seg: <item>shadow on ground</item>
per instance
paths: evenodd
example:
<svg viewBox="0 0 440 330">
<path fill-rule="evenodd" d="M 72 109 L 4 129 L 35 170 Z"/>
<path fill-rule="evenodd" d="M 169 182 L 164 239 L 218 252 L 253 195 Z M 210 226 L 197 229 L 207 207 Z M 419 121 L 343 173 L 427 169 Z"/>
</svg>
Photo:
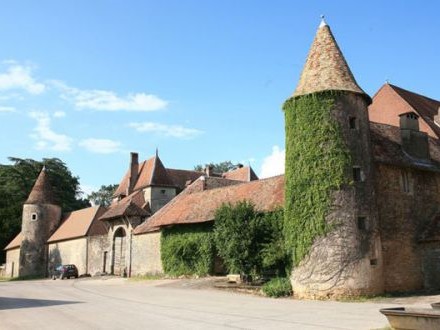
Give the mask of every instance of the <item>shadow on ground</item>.
<svg viewBox="0 0 440 330">
<path fill-rule="evenodd" d="M 20 298 L 0 297 L 0 310 L 16 309 L 29 308 L 41 307 L 61 305 L 74 304 L 80 303 L 82 302 L 72 301 L 52 300 L 36 299 Z"/>
</svg>

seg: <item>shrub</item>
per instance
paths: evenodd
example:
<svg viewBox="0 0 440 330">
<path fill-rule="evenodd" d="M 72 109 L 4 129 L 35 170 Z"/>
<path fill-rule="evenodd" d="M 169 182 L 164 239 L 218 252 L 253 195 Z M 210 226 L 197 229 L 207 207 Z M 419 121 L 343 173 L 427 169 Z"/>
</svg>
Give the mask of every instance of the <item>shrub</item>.
<svg viewBox="0 0 440 330">
<path fill-rule="evenodd" d="M 215 251 L 213 239 L 212 227 L 212 223 L 201 223 L 203 224 L 185 225 L 179 225 L 164 229 L 162 233 L 161 244 L 161 257 L 163 266 L 165 273 L 175 276 L 186 275 L 198 275 L 202 276 L 212 273 L 214 262 Z"/>
<path fill-rule="evenodd" d="M 263 272 L 270 272 L 279 275 L 285 275 L 286 262 L 290 259 L 284 247 L 283 230 L 283 211 L 279 210 L 267 213 L 258 212 L 252 204 L 246 201 L 241 201 L 234 205 L 228 204 L 222 205 L 217 211 L 215 216 L 214 233 L 215 243 L 219 254 L 223 259 L 228 270 L 233 273 L 250 274 L 254 274 L 259 275 Z"/>
<path fill-rule="evenodd" d="M 291 284 L 289 278 L 283 278 L 279 277 L 271 280 L 263 285 L 262 288 L 263 293 L 267 296 L 276 298 L 279 297 L 284 297 L 292 295 L 292 289 Z"/>
</svg>

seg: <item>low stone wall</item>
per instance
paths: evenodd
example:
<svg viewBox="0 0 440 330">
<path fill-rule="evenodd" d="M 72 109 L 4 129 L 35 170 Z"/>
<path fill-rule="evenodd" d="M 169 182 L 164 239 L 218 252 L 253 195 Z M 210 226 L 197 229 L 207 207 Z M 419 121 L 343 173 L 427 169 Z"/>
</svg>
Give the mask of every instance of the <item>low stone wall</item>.
<svg viewBox="0 0 440 330">
<path fill-rule="evenodd" d="M 6 265 L 4 277 L 18 277 L 19 273 L 19 266 L 20 252 L 20 248 L 16 248 L 14 249 L 8 250 L 6 254 Z"/>
<path fill-rule="evenodd" d="M 162 274 L 163 272 L 161 257 L 160 247 L 161 237 L 161 232 L 155 232 L 139 235 L 133 235 L 132 240 L 132 259 L 131 276 L 143 275 L 148 274 Z"/>
</svg>

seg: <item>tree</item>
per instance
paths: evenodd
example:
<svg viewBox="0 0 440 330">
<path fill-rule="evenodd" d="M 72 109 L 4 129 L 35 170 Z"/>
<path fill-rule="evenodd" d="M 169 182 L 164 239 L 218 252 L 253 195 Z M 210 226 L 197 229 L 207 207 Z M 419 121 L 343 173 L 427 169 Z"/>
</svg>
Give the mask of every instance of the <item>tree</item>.
<svg viewBox="0 0 440 330">
<path fill-rule="evenodd" d="M 214 226 L 214 238 L 218 255 L 222 257 L 228 270 L 231 272 L 243 274 L 260 274 L 267 272 L 279 276 L 285 276 L 290 258 L 285 248 L 284 239 L 282 234 L 283 226 L 283 210 L 281 209 L 270 212 L 263 213 L 256 210 L 253 204 L 246 201 L 236 203 L 236 205 L 224 204 L 216 211 Z"/>
<path fill-rule="evenodd" d="M 74 176 L 67 167 L 60 159 L 54 158 L 43 159 L 42 161 L 37 161 L 30 159 L 11 158 L 8 159 L 14 164 L 8 165 L 4 165 L 0 164 L 0 263 L 4 262 L 5 255 L 2 249 L 20 232 L 21 226 L 22 210 L 23 204 L 26 200 L 43 166 L 45 166 L 49 174 L 49 177 L 57 203 L 62 207 L 63 212 L 68 212 L 90 206 L 89 201 L 81 198 L 81 193 L 79 182 L 79 178 Z"/>
<path fill-rule="evenodd" d="M 224 162 L 216 163 L 210 163 L 205 166 L 199 164 L 199 165 L 194 166 L 194 170 L 197 171 L 204 171 L 205 167 L 208 166 L 212 166 L 214 174 L 215 173 L 224 173 L 237 168 L 239 164 L 235 165 L 230 161 L 222 161 Z"/>
<path fill-rule="evenodd" d="M 108 185 L 102 185 L 98 191 L 95 191 L 88 195 L 87 198 L 89 200 L 94 204 L 97 205 L 107 206 L 111 203 L 113 195 L 118 186 L 117 184 L 112 184 Z"/>
</svg>

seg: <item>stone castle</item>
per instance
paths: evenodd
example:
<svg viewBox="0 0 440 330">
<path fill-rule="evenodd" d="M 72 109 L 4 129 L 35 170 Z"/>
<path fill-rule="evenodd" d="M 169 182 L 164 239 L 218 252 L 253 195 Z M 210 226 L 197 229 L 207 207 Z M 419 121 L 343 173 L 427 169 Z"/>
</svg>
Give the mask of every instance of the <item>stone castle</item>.
<svg viewBox="0 0 440 330">
<path fill-rule="evenodd" d="M 309 253 L 292 271 L 291 279 L 295 295 L 302 297 L 325 297 L 440 288 L 440 102 L 387 83 L 371 99 L 358 85 L 328 25 L 323 21 L 318 29 L 297 87 L 292 97 L 296 100 L 325 92 L 332 97 L 331 120 L 338 124 L 345 147 L 350 153 L 351 164 L 344 172 L 351 184 L 332 192 L 331 212 L 324 217 L 327 223 L 337 223 L 333 230 L 315 239 Z M 65 214 L 55 202 L 47 178 L 50 174 L 42 170 L 23 208 L 22 232 L 6 247 L 7 255 L 6 271 L 9 276 L 46 275 L 58 264 L 76 264 L 81 275 L 108 273 L 128 276 L 163 273 L 160 251 L 161 230 L 166 227 L 213 222 L 215 210 L 224 202 L 251 201 L 262 211 L 270 211 L 284 205 L 288 197 L 284 189 L 293 184 L 288 177 L 280 176 L 259 180 L 251 167 L 241 167 L 226 173 L 215 173 L 209 168 L 202 172 L 166 168 L 157 154 L 148 160 L 139 162 L 137 153 L 132 153 L 128 170 L 122 179 L 110 207 L 92 207 Z M 287 132 L 286 140 L 297 138 L 296 132 Z M 291 166 L 293 160 L 287 159 L 286 167 Z"/>
</svg>

